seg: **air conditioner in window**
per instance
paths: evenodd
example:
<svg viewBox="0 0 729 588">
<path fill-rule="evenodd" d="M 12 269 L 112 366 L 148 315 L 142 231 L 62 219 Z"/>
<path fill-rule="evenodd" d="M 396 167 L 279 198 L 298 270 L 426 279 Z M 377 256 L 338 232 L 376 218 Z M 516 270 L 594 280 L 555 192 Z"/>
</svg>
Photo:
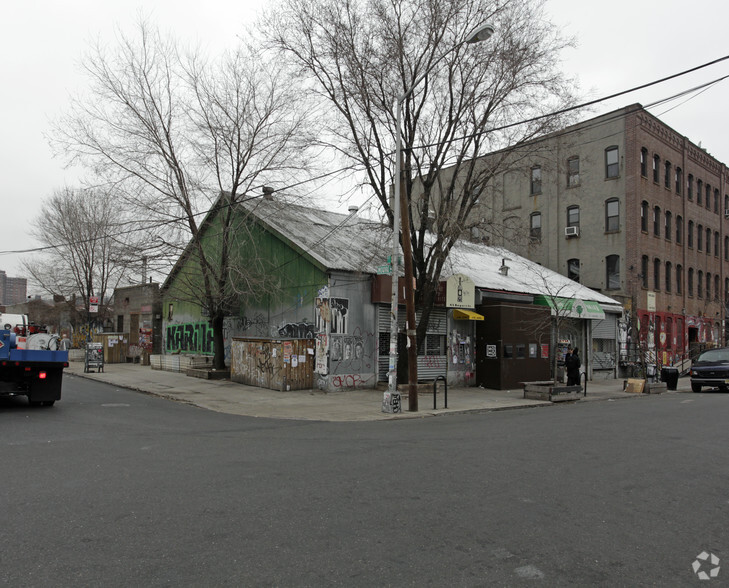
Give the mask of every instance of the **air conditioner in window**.
<svg viewBox="0 0 729 588">
<path fill-rule="evenodd" d="M 729 209 L 725 209 L 725 218 L 729 218 Z"/>
<path fill-rule="evenodd" d="M 578 237 L 579 235 L 579 227 L 575 226 L 568 226 L 570 227 L 565 227 L 565 236 L 568 237 Z"/>
</svg>

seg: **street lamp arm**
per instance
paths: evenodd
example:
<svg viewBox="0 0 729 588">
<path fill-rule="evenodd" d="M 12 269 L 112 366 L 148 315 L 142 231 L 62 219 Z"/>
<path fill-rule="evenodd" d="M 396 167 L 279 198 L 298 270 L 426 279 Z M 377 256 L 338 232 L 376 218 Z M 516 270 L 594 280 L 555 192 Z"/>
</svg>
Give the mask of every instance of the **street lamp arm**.
<svg viewBox="0 0 729 588">
<path fill-rule="evenodd" d="M 428 67 L 412 84 L 405 92 L 398 97 L 398 103 L 401 104 L 412 94 L 415 89 L 427 76 L 433 68 L 449 54 L 457 50 L 465 44 L 471 44 L 486 40 L 492 36 L 494 32 L 493 26 L 489 24 L 485 24 L 474 29 L 466 38 L 439 55 Z"/>
</svg>

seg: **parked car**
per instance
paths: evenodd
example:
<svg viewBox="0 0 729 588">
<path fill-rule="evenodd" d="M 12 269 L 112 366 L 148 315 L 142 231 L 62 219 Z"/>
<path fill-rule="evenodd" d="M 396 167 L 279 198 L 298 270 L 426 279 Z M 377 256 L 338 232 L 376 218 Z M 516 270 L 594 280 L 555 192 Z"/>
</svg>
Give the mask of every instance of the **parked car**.
<svg viewBox="0 0 729 588">
<path fill-rule="evenodd" d="M 718 388 L 722 391 L 729 391 L 729 347 L 717 348 L 707 350 L 699 354 L 692 364 L 690 373 L 692 390 L 696 393 L 701 392 L 702 387 L 707 387 Z"/>
</svg>

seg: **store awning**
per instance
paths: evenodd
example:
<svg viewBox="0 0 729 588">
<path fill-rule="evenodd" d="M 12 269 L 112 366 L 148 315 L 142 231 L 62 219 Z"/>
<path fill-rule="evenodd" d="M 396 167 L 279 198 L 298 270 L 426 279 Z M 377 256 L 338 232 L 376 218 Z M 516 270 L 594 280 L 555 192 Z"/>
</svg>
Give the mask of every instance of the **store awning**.
<svg viewBox="0 0 729 588">
<path fill-rule="evenodd" d="M 484 316 L 472 311 L 463 309 L 453 309 L 453 318 L 457 320 L 484 320 Z"/>
<path fill-rule="evenodd" d="M 539 295 L 534 297 L 534 304 L 544 306 L 549 306 L 552 310 L 553 315 L 557 314 L 557 310 L 559 310 L 560 316 L 573 318 L 592 319 L 601 320 L 605 318 L 605 314 L 599 303 L 595 301 L 584 301 L 580 299 L 572 299 Z"/>
</svg>

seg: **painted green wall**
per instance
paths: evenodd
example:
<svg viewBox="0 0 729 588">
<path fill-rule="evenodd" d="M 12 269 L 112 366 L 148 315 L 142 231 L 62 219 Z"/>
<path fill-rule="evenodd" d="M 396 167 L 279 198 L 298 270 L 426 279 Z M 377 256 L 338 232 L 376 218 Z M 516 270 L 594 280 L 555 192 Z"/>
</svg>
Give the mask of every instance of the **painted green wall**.
<svg viewBox="0 0 729 588">
<path fill-rule="evenodd" d="M 243 333 L 271 337 L 281 336 L 278 330 L 286 325 L 313 324 L 316 311 L 315 300 L 320 289 L 327 285 L 327 273 L 276 235 L 257 224 L 249 224 L 234 231 L 236 243 L 234 255 L 239 257 L 239 262 L 245 269 L 254 266 L 254 260 L 261 260 L 264 285 L 257 290 L 241 296 L 237 309 L 226 323 L 226 348 L 230 345 L 230 338 Z M 178 268 L 177 273 L 171 277 L 163 294 L 163 330 L 165 334 L 165 352 L 212 354 L 207 319 L 203 314 L 200 304 L 189 301 L 189 283 L 201 288 L 202 280 L 197 260 L 193 256 Z M 221 227 L 214 220 L 208 224 L 203 241 L 207 252 L 215 252 Z M 256 324 L 255 334 L 249 331 L 250 324 Z"/>
</svg>

